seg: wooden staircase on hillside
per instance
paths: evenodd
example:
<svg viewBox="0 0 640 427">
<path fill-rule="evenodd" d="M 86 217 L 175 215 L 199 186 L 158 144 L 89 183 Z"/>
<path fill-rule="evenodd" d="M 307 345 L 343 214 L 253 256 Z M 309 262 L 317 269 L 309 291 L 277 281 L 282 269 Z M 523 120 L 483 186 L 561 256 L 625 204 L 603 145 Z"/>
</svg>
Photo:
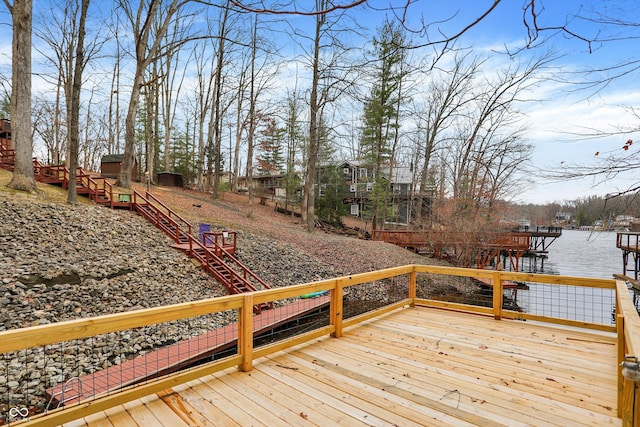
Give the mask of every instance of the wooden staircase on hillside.
<svg viewBox="0 0 640 427">
<path fill-rule="evenodd" d="M 223 285 L 229 293 L 234 294 L 271 288 L 267 284 L 234 257 L 236 237 L 234 232 L 232 246 L 224 242 L 223 235 L 219 236 L 215 233 L 204 233 L 202 242 L 193 236 L 193 228 L 190 223 L 177 214 L 148 191 L 144 195 L 136 191 L 131 194 L 114 190 L 113 186 L 106 178 L 93 175 L 78 167 L 76 171 L 76 193 L 87 197 L 97 203 L 112 208 L 125 208 L 134 210 L 168 235 L 175 241 L 174 247 L 185 252 L 189 256 L 198 260 L 204 269 Z M 70 173 L 65 165 L 44 165 L 37 158 L 33 158 L 34 177 L 38 182 L 61 186 L 66 189 L 69 187 Z M 0 121 L 0 168 L 13 171 L 15 163 L 15 151 L 11 146 L 11 130 L 9 120 L 4 119 Z M 272 303 L 256 305 L 253 312 L 258 313 L 262 310 L 272 308 Z"/>
<path fill-rule="evenodd" d="M 132 204 L 132 208 L 172 238 L 175 242 L 173 247 L 184 252 L 189 256 L 199 261 L 203 268 L 221 283 L 232 294 L 256 291 L 262 289 L 271 289 L 268 285 L 234 257 L 236 240 L 234 232 L 204 233 L 201 242 L 193 233 L 193 228 L 191 224 L 147 191 L 144 195 L 134 190 Z M 224 233 L 233 233 L 233 245 L 227 244 L 217 236 L 224 237 Z M 272 304 L 262 304 L 254 306 L 254 312 L 258 313 L 264 309 L 272 308 Z"/>
</svg>

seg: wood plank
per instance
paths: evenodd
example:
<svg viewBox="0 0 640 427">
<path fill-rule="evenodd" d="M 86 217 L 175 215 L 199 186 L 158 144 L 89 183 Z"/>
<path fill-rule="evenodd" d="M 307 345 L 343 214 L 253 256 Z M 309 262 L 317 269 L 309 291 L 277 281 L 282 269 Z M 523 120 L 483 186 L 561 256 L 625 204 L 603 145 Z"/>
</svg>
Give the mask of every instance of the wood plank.
<svg viewBox="0 0 640 427">
<path fill-rule="evenodd" d="M 154 415 L 160 421 L 159 425 L 172 427 L 193 426 L 197 426 L 198 424 L 194 422 L 190 417 L 184 417 L 185 414 L 174 411 L 175 408 L 170 407 L 161 399 L 159 399 L 157 395 L 150 395 L 140 399 L 145 405 Z"/>
<path fill-rule="evenodd" d="M 494 358 L 481 349 L 476 349 L 469 351 L 444 342 L 440 343 L 430 350 L 422 347 L 407 345 L 401 341 L 394 341 L 392 345 L 399 349 L 405 346 L 407 352 L 420 352 L 420 360 L 432 366 L 446 368 L 465 373 L 471 376 L 482 378 L 489 382 L 508 383 L 516 388 L 533 389 L 538 390 L 542 393 L 552 393 L 560 391 L 564 395 L 571 395 L 569 400 L 591 398 L 601 406 L 607 405 L 614 406 L 613 398 L 616 383 L 609 379 L 609 387 L 602 387 L 602 381 L 598 382 L 588 377 L 578 380 L 573 380 L 573 374 L 566 374 L 561 370 L 547 370 L 539 363 L 527 364 L 517 360 Z M 389 346 L 389 341 L 374 338 L 370 338 L 362 349 L 379 348 L 385 348 Z M 353 346 L 363 340 L 359 337 L 353 341 Z M 354 337 L 346 336 L 344 341 L 350 341 Z M 567 388 L 567 383 L 573 385 L 571 389 Z M 607 399 L 603 396 L 611 395 L 611 399 Z M 412 357 L 406 354 L 405 358 Z M 518 377 L 517 381 L 511 380 Z"/>
<path fill-rule="evenodd" d="M 476 397 L 462 396 L 452 383 L 444 381 L 440 382 L 435 381 L 427 386 L 417 383 L 410 378 L 414 374 L 409 372 L 399 373 L 390 371 L 385 364 L 381 364 L 368 360 L 363 360 L 350 354 L 341 356 L 337 353 L 333 353 L 326 347 L 309 346 L 299 352 L 312 357 L 328 369 L 337 371 L 368 384 L 379 387 L 394 394 L 409 398 L 414 401 L 459 419 L 473 424 L 485 426 L 503 425 L 516 426 L 525 426 L 525 423 L 519 423 L 498 413 L 494 405 L 486 401 L 480 396 Z"/>
<path fill-rule="evenodd" d="M 303 426 L 311 426 L 315 424 L 286 406 L 280 401 L 274 400 L 266 387 L 256 389 L 251 383 L 246 381 L 246 378 L 242 375 L 217 375 L 218 380 L 228 387 L 231 393 L 241 396 L 248 401 L 246 403 L 252 402 L 264 409 L 270 412 L 280 419 L 276 422 L 274 421 L 271 425 L 285 423 L 286 425 Z"/>
<path fill-rule="evenodd" d="M 206 381 L 202 379 L 195 381 L 199 384 L 194 389 L 201 397 L 207 400 L 225 414 L 225 416 L 233 420 L 239 425 L 243 426 L 248 425 L 260 425 L 260 419 L 253 416 L 252 408 L 245 406 L 243 401 L 235 398 L 235 396 L 227 396 L 219 392 L 217 387 L 218 381 L 212 376 L 207 376 Z M 216 420 L 213 418 L 212 422 L 215 426 Z"/>
<path fill-rule="evenodd" d="M 214 425 L 217 427 L 235 427 L 240 425 L 237 422 L 226 414 L 215 405 L 212 399 L 205 397 L 198 393 L 197 389 L 200 388 L 206 389 L 206 386 L 198 380 L 187 385 L 180 385 L 173 388 L 182 398 L 184 405 L 188 407 L 195 419 L 200 421 L 200 425 Z"/>
<path fill-rule="evenodd" d="M 406 382 L 418 381 L 425 383 L 424 387 L 429 390 L 437 390 L 441 384 L 449 384 L 449 389 L 455 385 L 455 390 L 464 397 L 487 402 L 483 406 L 496 405 L 491 411 L 497 414 L 516 419 L 536 419 L 535 425 L 543 425 L 543 421 L 551 422 L 555 425 L 565 423 L 569 420 L 559 418 L 559 413 L 566 413 L 567 409 L 572 410 L 573 406 L 568 406 L 559 411 L 555 409 L 558 405 L 557 393 L 552 394 L 553 400 L 548 398 L 549 394 L 539 395 L 534 393 L 514 392 L 511 382 L 504 379 L 500 381 L 487 382 L 478 375 L 477 370 L 468 374 L 457 370 L 449 371 L 423 363 L 422 359 L 415 361 L 405 358 L 400 351 L 397 356 L 386 351 L 368 349 L 363 347 L 349 346 L 348 351 L 349 357 L 353 360 L 374 365 L 383 365 L 385 370 L 395 377 L 402 377 Z M 587 415 L 588 419 L 594 419 L 599 423 L 606 421 L 616 413 L 610 414 L 606 417 L 600 417 L 592 412 Z M 343 354 L 347 346 L 337 347 L 333 345 L 325 351 L 334 351 L 338 354 Z M 526 407 L 532 402 L 542 403 L 534 409 Z M 579 401 L 579 396 L 569 400 L 570 404 Z M 576 417 L 572 413 L 571 420 Z M 521 383 L 520 377 L 517 383 Z"/>
<path fill-rule="evenodd" d="M 354 424 L 350 419 L 352 418 L 358 421 L 363 425 L 384 425 L 385 421 L 371 412 L 366 411 L 359 405 L 353 405 L 349 402 L 335 396 L 335 389 L 328 390 L 318 386 L 317 383 L 311 380 L 307 376 L 297 375 L 295 370 L 289 370 L 282 368 L 280 364 L 272 364 L 262 363 L 259 368 L 260 370 L 268 375 L 296 388 L 300 392 L 310 396 L 320 399 L 324 404 L 333 409 L 334 412 L 344 414 L 350 418 L 345 424 L 350 425 Z"/>
<path fill-rule="evenodd" d="M 278 355 L 272 362 L 284 363 L 291 368 L 297 368 L 304 374 L 318 382 L 325 384 L 329 389 L 333 388 L 345 393 L 358 396 L 358 408 L 366 407 L 368 411 L 379 412 L 379 417 L 398 425 L 407 426 L 416 425 L 421 426 L 428 421 L 428 426 L 447 426 L 454 425 L 458 426 L 465 425 L 471 426 L 472 424 L 463 423 L 459 420 L 436 411 L 432 411 L 409 400 L 401 398 L 377 388 L 357 381 L 321 367 L 314 358 L 306 358 L 303 353 Z"/>
<path fill-rule="evenodd" d="M 621 426 L 621 420 L 616 417 L 616 348 L 611 334 L 544 326 L 533 322 L 497 321 L 489 317 L 433 309 L 417 308 L 393 312 L 346 329 L 342 338 L 322 338 L 254 360 L 254 369 L 248 372 L 226 369 L 174 388 L 162 401 L 151 396 L 139 402 L 147 402 L 146 408 L 126 411 L 136 423 L 153 420 L 143 410 L 157 409 L 158 425 L 285 425 L 330 427 L 347 425 L 458 426 Z M 172 417 L 158 415 L 171 410 Z M 177 418 L 180 424 L 170 424 Z"/>
<path fill-rule="evenodd" d="M 264 365 L 260 364 L 251 373 L 251 378 L 258 382 L 257 387 L 269 390 L 269 394 L 273 395 L 274 400 L 281 402 L 286 402 L 286 406 L 295 413 L 316 425 L 321 427 L 328 426 L 326 427 L 355 426 L 364 426 L 365 424 L 354 418 L 339 412 L 335 411 L 313 395 L 303 393 L 293 385 L 272 376 L 259 369 Z"/>
<path fill-rule="evenodd" d="M 225 378 L 228 379 L 233 377 L 237 377 L 237 375 L 226 375 L 216 378 L 215 384 L 211 383 L 208 383 L 209 386 L 214 386 L 217 393 L 228 397 L 232 397 L 234 401 L 242 404 L 243 408 L 251 408 L 250 412 L 252 416 L 259 420 L 262 425 L 275 426 L 282 426 L 287 425 L 287 422 L 271 412 L 267 405 L 263 406 L 259 404 L 254 400 L 250 399 L 247 395 L 240 393 L 235 389 L 226 383 Z"/>
<path fill-rule="evenodd" d="M 564 370 L 570 369 L 574 374 L 588 374 L 595 381 L 601 378 L 607 381 L 616 370 L 614 364 L 607 361 L 601 357 L 586 357 L 579 350 L 569 348 L 562 351 L 558 351 L 543 345 L 531 345 L 526 348 L 506 344 L 479 336 L 475 337 L 462 334 L 455 334 L 445 331 L 435 331 L 431 329 L 421 336 L 420 346 L 424 348 L 442 348 L 446 345 L 465 351 L 477 352 L 483 350 L 479 355 L 487 353 L 496 354 L 507 354 L 509 358 L 519 363 L 532 361 L 540 365 L 544 369 L 559 367 Z M 404 334 L 398 335 L 393 328 L 380 327 L 376 325 L 367 330 L 363 329 L 353 332 L 354 339 L 380 340 L 403 343 L 410 340 L 411 336 Z M 608 355 L 610 362 L 610 357 L 615 354 L 615 347 L 608 346 L 602 350 L 601 355 Z M 576 364 L 575 357 L 580 356 L 580 364 Z M 545 348 L 544 353 L 539 350 Z"/>
<path fill-rule="evenodd" d="M 107 409 L 103 412 L 112 424 L 116 427 L 124 426 L 129 425 L 134 425 L 134 421 L 128 413 L 122 406 L 117 406 L 119 407 L 115 407 Z"/>
<path fill-rule="evenodd" d="M 513 351 L 517 348 L 520 355 L 527 358 L 534 354 L 539 359 L 558 362 L 569 365 L 573 362 L 573 355 L 568 354 L 572 350 L 580 349 L 582 359 L 595 355 L 591 359 L 594 363 L 593 367 L 599 364 L 603 371 L 608 372 L 612 365 L 605 362 L 600 356 L 601 352 L 614 354 L 615 350 L 614 341 L 597 345 L 592 342 L 593 348 L 597 347 L 597 351 L 582 353 L 581 345 L 584 341 L 578 339 L 574 341 L 567 340 L 563 343 L 556 341 L 557 346 L 548 345 L 556 338 L 549 338 L 545 340 L 520 340 L 523 335 L 517 330 L 511 330 L 508 324 L 504 324 L 503 331 L 481 329 L 483 325 L 481 323 L 465 328 L 459 325 L 433 325 L 415 326 L 389 321 L 391 322 L 370 326 L 381 332 L 386 331 L 393 335 L 398 327 L 402 327 L 403 334 L 407 336 L 418 335 L 424 338 L 439 340 L 446 340 L 471 347 L 482 346 L 490 340 L 492 344 L 492 348 L 505 351 Z M 545 354 L 536 354 L 540 344 L 545 344 Z M 367 333 L 362 330 L 354 333 L 360 334 Z M 537 333 L 540 329 L 532 329 Z M 530 329 L 528 335 L 533 331 Z M 517 337 L 517 341 L 512 337 Z M 577 370 L 581 366 L 576 366 Z"/>
<path fill-rule="evenodd" d="M 181 396 L 172 389 L 168 389 L 157 393 L 156 395 L 164 405 L 161 407 L 156 407 L 156 416 L 164 420 L 177 418 L 181 420 L 184 425 L 193 426 L 198 426 L 202 425 L 202 417 L 187 404 L 185 402 L 182 396 Z M 157 402 L 158 398 L 153 400 Z M 145 403 L 151 404 L 149 402 L 145 401 Z M 177 420 L 173 421 L 177 423 Z"/>
<path fill-rule="evenodd" d="M 111 427 L 118 425 L 113 423 L 115 422 L 107 416 L 106 412 L 101 412 L 90 415 L 84 418 L 87 427 Z"/>
<path fill-rule="evenodd" d="M 125 403 L 123 406 L 127 411 L 136 424 L 141 425 L 155 425 L 159 426 L 163 425 L 162 421 L 155 417 L 153 413 L 145 404 L 141 399 L 139 399 L 134 401 Z"/>
<path fill-rule="evenodd" d="M 555 375 L 566 378 L 571 382 L 575 372 L 566 373 L 566 367 L 555 364 L 549 372 L 549 364 L 544 364 L 537 360 L 526 369 L 523 365 L 527 360 L 520 358 L 514 358 L 511 350 L 507 350 L 505 360 L 498 359 L 494 362 L 488 359 L 492 354 L 482 347 L 473 345 L 467 348 L 444 340 L 426 340 L 422 337 L 417 337 L 415 342 L 411 341 L 409 336 L 405 334 L 399 334 L 400 338 L 394 338 L 397 333 L 390 331 L 381 332 L 377 330 L 373 333 L 363 328 L 356 329 L 345 336 L 345 340 L 367 340 L 366 347 L 379 348 L 390 340 L 395 346 L 419 349 L 422 355 L 427 350 L 436 350 L 436 355 L 430 357 L 432 363 L 439 365 L 450 360 L 460 360 L 461 370 L 468 364 L 472 365 L 469 369 L 476 369 L 483 375 L 487 375 L 489 369 L 499 372 L 505 367 L 512 368 L 513 372 L 506 370 L 501 373 L 508 378 L 518 375 L 520 379 L 527 378 L 526 372 L 535 371 L 538 375 L 531 380 L 539 382 L 540 375 L 544 378 Z M 611 364 L 607 369 L 608 373 L 600 379 L 593 379 L 593 371 L 587 370 L 582 373 L 582 381 L 594 385 L 594 394 L 601 395 L 607 390 L 602 387 L 603 381 L 608 384 L 610 389 L 615 389 L 615 366 Z M 613 359 L 615 350 L 609 348 L 609 360 Z M 579 382 L 575 385 L 580 388 L 584 386 L 584 382 Z M 355 339 L 350 334 L 358 335 Z M 495 358 L 499 357 L 500 353 L 496 353 Z M 548 385 L 554 385 L 553 380 Z M 602 401 L 602 397 L 595 399 Z"/>
</svg>

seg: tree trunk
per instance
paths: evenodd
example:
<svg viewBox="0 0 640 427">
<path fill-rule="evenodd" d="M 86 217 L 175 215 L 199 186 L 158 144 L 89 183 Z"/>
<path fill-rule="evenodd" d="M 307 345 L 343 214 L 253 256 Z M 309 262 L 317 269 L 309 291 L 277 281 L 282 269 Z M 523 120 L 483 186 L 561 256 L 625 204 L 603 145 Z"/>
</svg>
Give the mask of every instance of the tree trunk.
<svg viewBox="0 0 640 427">
<path fill-rule="evenodd" d="M 125 121 L 125 142 L 124 153 L 116 185 L 122 187 L 127 188 L 131 188 L 131 173 L 135 160 L 135 124 L 141 89 L 142 76 L 144 75 L 144 71 L 137 70 L 135 79 L 133 83 L 131 96 Z M 136 67 L 142 67 L 141 63 Z"/>
<path fill-rule="evenodd" d="M 69 142 L 69 160 L 68 164 L 69 170 L 69 184 L 67 196 L 67 203 L 75 205 L 77 202 L 76 179 L 76 175 L 78 163 L 79 141 L 80 137 L 79 121 L 80 99 L 82 83 L 82 76 L 85 63 L 84 46 L 86 18 L 90 0 L 82 0 L 79 21 L 77 41 L 71 93 L 71 112 L 69 122 L 69 131 L 70 135 Z"/>
<path fill-rule="evenodd" d="M 11 181 L 7 187 L 22 191 L 36 191 L 33 167 L 33 143 L 31 130 L 31 70 L 32 0 L 15 0 L 11 9 L 13 30 L 12 51 L 12 83 L 11 106 L 11 125 L 13 146 L 15 150 L 15 163 Z"/>
<path fill-rule="evenodd" d="M 315 227 L 315 183 L 316 167 L 318 155 L 318 117 L 319 109 L 318 94 L 319 76 L 320 72 L 319 67 L 319 59 L 321 46 L 320 41 L 321 35 L 321 31 L 326 19 L 326 15 L 319 15 L 316 19 L 316 25 L 314 43 L 314 52 L 312 78 L 312 84 L 310 96 L 310 112 L 309 135 L 307 165 L 305 178 L 304 193 L 302 211 L 303 219 L 308 232 L 313 232 Z"/>
</svg>

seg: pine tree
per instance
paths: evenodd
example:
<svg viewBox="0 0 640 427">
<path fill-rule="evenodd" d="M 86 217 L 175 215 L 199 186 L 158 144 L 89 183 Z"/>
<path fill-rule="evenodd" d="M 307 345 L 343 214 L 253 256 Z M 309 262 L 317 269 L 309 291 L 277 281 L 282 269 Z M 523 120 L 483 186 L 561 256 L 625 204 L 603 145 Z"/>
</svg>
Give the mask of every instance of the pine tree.
<svg viewBox="0 0 640 427">
<path fill-rule="evenodd" d="M 270 118 L 263 118 L 264 126 L 260 132 L 258 147 L 260 154 L 256 159 L 258 164 L 257 166 L 258 170 L 261 174 L 279 173 L 284 173 L 285 169 L 284 149 L 284 144 L 286 129 L 282 128 L 278 128 L 276 119 Z"/>
<path fill-rule="evenodd" d="M 364 107 L 364 123 L 360 145 L 360 151 L 365 165 L 372 170 L 376 191 L 374 197 L 370 198 L 371 203 L 373 226 L 376 230 L 379 221 L 384 221 L 384 211 L 388 195 L 387 186 L 382 178 L 381 172 L 390 168 L 390 162 L 392 155 L 392 144 L 395 139 L 398 128 L 399 89 L 403 76 L 401 67 L 405 59 L 405 53 L 403 49 L 405 35 L 400 27 L 392 22 L 388 22 L 378 30 L 378 35 L 373 42 L 376 65 L 374 77 L 375 81 Z"/>
</svg>

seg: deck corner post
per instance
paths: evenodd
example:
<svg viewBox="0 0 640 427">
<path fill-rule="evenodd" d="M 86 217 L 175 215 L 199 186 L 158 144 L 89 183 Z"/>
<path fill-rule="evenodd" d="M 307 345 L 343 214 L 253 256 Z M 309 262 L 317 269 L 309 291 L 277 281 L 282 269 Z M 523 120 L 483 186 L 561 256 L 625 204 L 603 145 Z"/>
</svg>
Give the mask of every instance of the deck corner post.
<svg viewBox="0 0 640 427">
<path fill-rule="evenodd" d="M 409 294 L 408 296 L 410 300 L 410 305 L 411 307 L 415 307 L 415 303 L 417 292 L 416 290 L 417 286 L 417 275 L 416 268 L 414 265 L 412 270 L 409 274 Z"/>
<path fill-rule="evenodd" d="M 336 282 L 335 288 L 331 290 L 330 315 L 330 321 L 332 326 L 334 326 L 334 331 L 331 333 L 331 337 L 336 338 L 340 338 L 343 334 L 342 328 L 343 318 L 343 290 L 344 286 L 343 279 L 337 279 Z"/>
<path fill-rule="evenodd" d="M 493 280 L 493 309 L 494 317 L 497 321 L 501 319 L 502 306 L 503 300 L 503 284 L 501 275 L 500 271 L 493 272 L 492 282 Z"/>
<path fill-rule="evenodd" d="M 242 357 L 242 362 L 239 367 L 241 371 L 246 372 L 252 370 L 253 358 L 253 293 L 248 293 L 243 296 L 243 304 L 239 314 L 238 348 L 238 352 Z"/>
</svg>

